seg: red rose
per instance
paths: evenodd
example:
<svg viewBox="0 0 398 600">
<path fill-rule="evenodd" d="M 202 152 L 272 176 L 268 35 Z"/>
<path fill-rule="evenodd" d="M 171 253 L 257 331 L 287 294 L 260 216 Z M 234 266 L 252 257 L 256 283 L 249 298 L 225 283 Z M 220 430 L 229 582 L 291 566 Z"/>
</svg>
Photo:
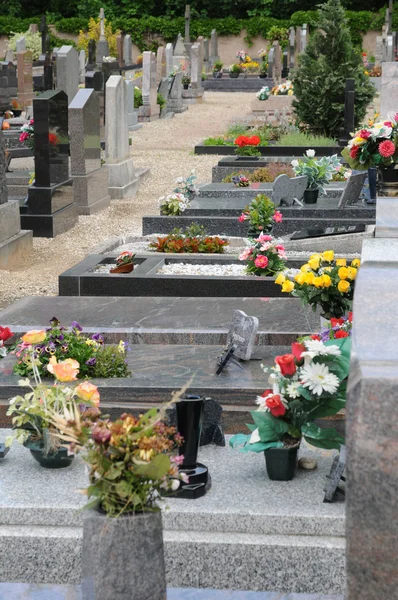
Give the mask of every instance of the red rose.
<svg viewBox="0 0 398 600">
<path fill-rule="evenodd" d="M 7 327 L 1 327 L 0 325 L 0 341 L 5 342 L 13 336 L 13 334 L 9 328 Z"/>
<path fill-rule="evenodd" d="M 311 338 L 312 340 L 316 340 L 320 341 L 321 339 L 322 338 L 318 335 L 313 334 L 312 336 L 311 334 Z"/>
<path fill-rule="evenodd" d="M 285 354 L 287 355 L 277 356 L 275 359 L 276 364 L 280 367 L 281 372 L 283 376 L 290 376 L 295 374 L 296 370 L 295 358 L 293 354 Z"/>
<path fill-rule="evenodd" d="M 353 314 L 354 313 L 350 312 L 348 314 L 348 321 L 352 323 L 353 319 Z"/>
<path fill-rule="evenodd" d="M 345 322 L 344 319 L 345 318 L 331 318 L 330 320 L 332 327 L 337 327 L 335 326 L 341 325 Z"/>
<path fill-rule="evenodd" d="M 270 411 L 273 416 L 277 417 L 282 416 L 286 413 L 286 409 L 283 403 L 282 403 L 280 395 L 276 394 L 272 395 L 271 395 L 266 399 L 265 403 L 267 407 Z"/>
<path fill-rule="evenodd" d="M 272 389 L 268 389 L 266 390 L 265 390 L 261 396 L 264 397 L 266 397 L 270 395 L 271 393 L 272 395 Z"/>
<path fill-rule="evenodd" d="M 360 146 L 353 145 L 350 151 L 350 157 L 354 159 L 356 158 L 360 150 Z"/>
<path fill-rule="evenodd" d="M 347 331 L 341 330 L 339 330 L 335 332 L 334 337 L 336 339 L 344 338 L 349 337 L 349 335 Z"/>
<path fill-rule="evenodd" d="M 359 138 L 360 137 L 363 139 L 368 139 L 370 137 L 371 133 L 369 130 L 363 129 L 362 129 L 359 134 Z"/>
<path fill-rule="evenodd" d="M 293 344 L 292 342 L 292 353 L 298 362 L 299 360 L 300 362 L 302 353 L 306 351 L 306 346 L 298 342 L 294 342 Z"/>
</svg>

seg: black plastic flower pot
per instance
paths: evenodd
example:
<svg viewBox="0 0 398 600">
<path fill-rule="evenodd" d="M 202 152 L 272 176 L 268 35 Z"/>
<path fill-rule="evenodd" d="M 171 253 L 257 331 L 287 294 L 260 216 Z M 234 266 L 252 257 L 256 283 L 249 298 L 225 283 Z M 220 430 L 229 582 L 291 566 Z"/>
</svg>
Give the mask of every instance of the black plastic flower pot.
<svg viewBox="0 0 398 600">
<path fill-rule="evenodd" d="M 298 460 L 298 454 L 299 446 L 288 448 L 272 448 L 264 451 L 267 472 L 269 479 L 277 481 L 291 481 L 294 477 Z"/>
<path fill-rule="evenodd" d="M 316 204 L 318 199 L 319 191 L 319 189 L 307 189 L 306 191 L 305 189 L 303 200 L 305 204 Z"/>
<path fill-rule="evenodd" d="M 230 74 L 229 72 L 229 77 L 232 78 L 237 78 L 239 77 L 239 73 L 235 72 L 231 72 Z"/>
<path fill-rule="evenodd" d="M 27 440 L 23 445 L 28 448 L 33 457 L 43 468 L 56 469 L 67 467 L 71 465 L 74 459 L 74 455 L 68 455 L 68 452 L 66 448 L 60 448 L 55 452 L 44 453 L 44 448 L 37 442 Z"/>
</svg>

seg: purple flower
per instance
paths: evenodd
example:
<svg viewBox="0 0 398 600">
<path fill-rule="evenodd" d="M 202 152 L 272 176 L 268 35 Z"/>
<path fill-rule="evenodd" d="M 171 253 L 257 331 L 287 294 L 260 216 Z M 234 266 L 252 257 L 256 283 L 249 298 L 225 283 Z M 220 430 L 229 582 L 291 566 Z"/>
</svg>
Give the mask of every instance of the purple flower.
<svg viewBox="0 0 398 600">
<path fill-rule="evenodd" d="M 78 322 L 74 321 L 71 324 L 71 328 L 74 330 L 76 330 L 80 332 L 82 331 L 82 328 Z"/>
<path fill-rule="evenodd" d="M 64 339 L 64 335 L 62 334 L 60 334 L 57 339 L 58 339 L 59 342 L 62 342 Z"/>
<path fill-rule="evenodd" d="M 93 358 L 88 359 L 85 364 L 89 366 L 95 366 L 96 362 L 96 358 L 95 357 L 91 357 Z"/>
<path fill-rule="evenodd" d="M 102 335 L 98 333 L 94 334 L 92 337 L 93 342 L 94 341 L 96 341 L 102 344 L 104 340 L 103 339 Z"/>
<path fill-rule="evenodd" d="M 68 350 L 68 346 L 69 345 L 65 344 L 61 346 L 61 351 L 63 352 L 67 352 Z"/>
<path fill-rule="evenodd" d="M 49 321 L 51 326 L 54 327 L 58 326 L 60 323 L 60 321 L 55 317 L 51 317 L 53 318 Z"/>
</svg>

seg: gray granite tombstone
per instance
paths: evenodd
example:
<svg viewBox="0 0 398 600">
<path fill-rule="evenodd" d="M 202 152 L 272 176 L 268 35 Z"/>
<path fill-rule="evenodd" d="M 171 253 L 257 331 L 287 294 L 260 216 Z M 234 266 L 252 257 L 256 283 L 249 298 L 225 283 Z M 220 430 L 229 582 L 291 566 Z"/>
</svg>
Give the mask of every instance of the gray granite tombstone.
<svg viewBox="0 0 398 600">
<path fill-rule="evenodd" d="M 282 52 L 281 47 L 278 41 L 274 41 L 272 47 L 274 51 L 273 56 L 273 77 L 276 84 L 281 83 L 282 73 Z"/>
<path fill-rule="evenodd" d="M 138 123 L 138 111 L 134 105 L 134 92 L 136 85 L 136 81 L 132 80 L 126 80 L 127 105 L 128 119 L 128 123 L 129 131 L 134 131 L 138 129 L 142 128 L 142 125 Z"/>
<path fill-rule="evenodd" d="M 209 39 L 205 38 L 203 41 L 203 45 L 204 55 L 203 59 L 204 61 L 204 66 L 206 73 L 209 68 L 210 64 L 210 46 Z"/>
<path fill-rule="evenodd" d="M 109 48 L 107 40 L 105 34 L 105 17 L 104 10 L 102 7 L 99 14 L 100 24 L 100 36 L 96 48 L 96 61 L 98 65 L 102 65 L 104 56 L 109 56 Z"/>
<path fill-rule="evenodd" d="M 14 52 L 10 49 L 8 49 L 5 56 L 5 61 L 8 62 L 14 62 L 15 58 L 14 56 Z"/>
<path fill-rule="evenodd" d="M 173 70 L 173 47 L 172 43 L 168 43 L 166 46 L 165 52 L 166 58 L 166 76 L 169 76 L 170 74 Z"/>
<path fill-rule="evenodd" d="M 188 108 L 183 104 L 182 91 L 182 77 L 183 75 L 181 71 L 178 71 L 174 77 L 172 81 L 169 94 L 168 105 L 169 110 L 175 113 L 181 113 Z"/>
<path fill-rule="evenodd" d="M 166 103 L 161 110 L 160 114 L 160 118 L 165 118 L 168 113 L 170 112 L 168 109 L 168 101 L 170 82 L 169 78 L 165 77 L 160 80 L 158 89 L 158 93 L 162 95 L 166 102 Z"/>
<path fill-rule="evenodd" d="M 364 240 L 362 253 L 365 259 L 359 270 L 355 287 L 353 310 L 355 317 L 346 413 L 347 480 L 346 487 L 346 551 L 347 577 L 346 600 L 396 599 L 398 587 L 397 552 L 398 540 L 397 499 L 398 495 L 398 453 L 397 434 L 398 412 L 398 347 L 396 342 L 398 334 L 398 321 L 396 317 L 396 300 L 398 296 L 398 249 L 395 240 L 371 239 Z"/>
<path fill-rule="evenodd" d="M 190 42 L 190 6 L 186 4 L 185 9 L 185 29 L 184 42 Z"/>
<path fill-rule="evenodd" d="M 79 214 L 90 215 L 96 213 L 110 205 L 110 197 L 108 193 L 108 173 L 107 168 L 101 166 L 100 121 L 99 99 L 94 89 L 80 89 L 69 106 L 69 128 L 70 142 L 71 174 L 73 181 L 73 191 L 74 201 L 78 208 Z"/>
<path fill-rule="evenodd" d="M 29 105 L 30 107 L 34 97 L 33 88 L 33 65 L 32 52 L 30 51 L 17 52 L 17 62 L 18 84 L 18 100 L 21 106 L 25 110 Z"/>
<path fill-rule="evenodd" d="M 398 83 L 398 62 L 383 62 L 382 67 L 381 89 L 380 96 L 380 112 L 383 118 L 387 118 L 390 112 L 397 113 Z"/>
<path fill-rule="evenodd" d="M 277 206 L 284 205 L 290 206 L 296 201 L 300 201 L 302 198 L 307 187 L 307 177 L 303 176 L 291 178 L 284 174 L 280 174 L 275 180 L 273 185 L 272 196 L 271 198 L 273 203 Z"/>
<path fill-rule="evenodd" d="M 160 112 L 160 108 L 157 102 L 156 59 L 156 55 L 152 52 L 146 50 L 143 54 L 143 68 L 142 91 L 143 106 L 139 112 L 142 114 L 143 120 L 151 121 L 159 119 Z"/>
<path fill-rule="evenodd" d="M 210 65 L 213 66 L 215 62 L 219 61 L 218 46 L 218 37 L 216 29 L 211 30 L 210 47 Z"/>
<path fill-rule="evenodd" d="M 131 65 L 133 61 L 132 60 L 132 41 L 131 36 L 130 34 L 126 34 L 124 38 L 123 47 L 123 52 L 125 64 L 127 66 Z"/>
<path fill-rule="evenodd" d="M 239 359 L 247 361 L 250 360 L 255 344 L 256 335 L 258 330 L 259 322 L 257 317 L 246 315 L 242 310 L 235 310 L 233 314 L 233 319 L 227 335 L 227 345 L 233 343 L 236 347 L 234 351 L 234 356 Z"/>
<path fill-rule="evenodd" d="M 56 80 L 56 89 L 64 91 L 67 95 L 69 104 L 71 102 L 77 93 L 79 84 L 79 57 L 78 53 L 74 47 L 65 45 L 61 47 L 56 56 L 56 71 L 57 75 Z"/>
<path fill-rule="evenodd" d="M 16 41 L 16 52 L 18 53 L 26 51 L 26 38 L 23 36 Z"/>
<path fill-rule="evenodd" d="M 338 208 L 343 208 L 351 205 L 357 203 L 367 176 L 367 170 L 362 173 L 352 174 L 347 181 L 344 191 L 339 201 Z"/>
<path fill-rule="evenodd" d="M 32 231 L 21 231 L 19 205 L 17 201 L 9 202 L 6 178 L 5 146 L 2 132 L 0 128 L 0 269 L 9 269 L 21 263 L 26 262 L 26 257 L 30 255 L 33 249 L 32 244 Z"/>
<path fill-rule="evenodd" d="M 306 47 L 307 47 L 308 37 L 308 28 L 307 24 L 303 24 L 302 26 L 301 35 L 301 52 L 305 51 Z"/>
<path fill-rule="evenodd" d="M 80 50 L 79 53 L 78 57 L 79 61 L 79 84 L 84 84 L 85 82 L 85 74 L 86 58 L 86 54 L 84 50 Z"/>
<path fill-rule="evenodd" d="M 339 142 L 341 146 L 345 146 L 348 142 L 351 136 L 351 132 L 355 131 L 355 80 L 351 78 L 346 80 L 345 91 L 344 118 L 344 125 L 341 131 L 341 136 Z"/>
<path fill-rule="evenodd" d="M 21 221 L 23 229 L 32 229 L 34 236 L 43 237 L 53 237 L 68 230 L 76 224 L 78 217 L 77 208 L 73 201 L 72 181 L 69 176 L 68 100 L 65 91 L 47 91 L 33 99 L 33 115 L 35 124 L 34 147 L 35 171 L 35 183 L 29 187 L 27 203 L 21 214 Z"/>
<path fill-rule="evenodd" d="M 295 31 L 294 27 L 290 27 L 289 32 L 289 70 L 292 70 L 295 66 Z"/>
</svg>

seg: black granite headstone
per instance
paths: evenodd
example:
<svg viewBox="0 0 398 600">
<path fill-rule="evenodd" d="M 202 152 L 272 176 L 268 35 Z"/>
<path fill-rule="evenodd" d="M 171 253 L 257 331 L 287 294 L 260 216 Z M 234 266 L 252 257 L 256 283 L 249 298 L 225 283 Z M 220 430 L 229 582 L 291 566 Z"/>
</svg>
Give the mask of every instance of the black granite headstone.
<svg viewBox="0 0 398 600">
<path fill-rule="evenodd" d="M 54 88 L 53 66 L 51 56 L 50 54 L 47 54 L 44 61 L 44 65 L 43 70 L 44 70 L 43 77 L 43 85 L 44 91 L 53 90 Z"/>
<path fill-rule="evenodd" d="M 49 90 L 33 100 L 34 134 L 35 183 L 29 187 L 27 205 L 21 209 L 21 221 L 23 229 L 32 229 L 35 236 L 46 237 L 52 237 L 69 229 L 77 222 L 76 206 L 73 204 L 72 181 L 69 176 L 68 102 L 66 92 Z"/>
<path fill-rule="evenodd" d="M 347 79 L 345 88 L 344 111 L 344 125 L 341 131 L 341 136 L 339 142 L 340 146 L 346 146 L 350 138 L 350 134 L 355 130 L 355 79 Z"/>
<path fill-rule="evenodd" d="M 91 71 L 95 69 L 96 65 L 96 44 L 95 40 L 90 39 L 88 43 L 88 59 L 87 63 L 86 68 L 87 71 Z"/>
<path fill-rule="evenodd" d="M 293 233 L 290 238 L 292 240 L 297 240 L 318 237 L 325 237 L 333 235 L 339 235 L 355 233 L 362 233 L 366 231 L 366 225 L 362 224 L 347 226 L 334 227 L 322 228 L 314 228 L 305 230 L 301 230 Z"/>
<path fill-rule="evenodd" d="M 48 31 L 48 27 L 46 21 L 46 16 L 42 14 L 41 21 L 39 26 L 39 30 L 41 33 L 41 54 L 39 58 L 39 63 L 43 64 L 45 61 L 48 48 L 48 36 L 47 38 Z"/>
</svg>

